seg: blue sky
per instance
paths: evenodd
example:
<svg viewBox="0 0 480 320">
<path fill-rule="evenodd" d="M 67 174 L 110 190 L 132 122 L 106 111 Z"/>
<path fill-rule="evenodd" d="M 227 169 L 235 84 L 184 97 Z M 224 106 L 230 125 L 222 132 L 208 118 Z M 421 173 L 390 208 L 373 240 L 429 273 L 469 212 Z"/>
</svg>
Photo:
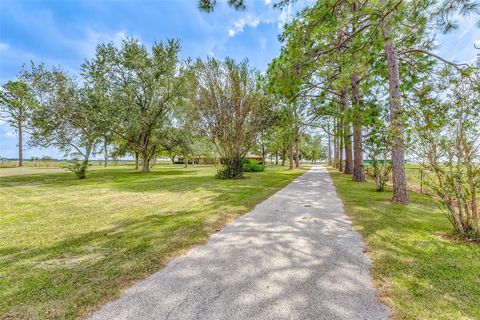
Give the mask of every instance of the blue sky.
<svg viewBox="0 0 480 320">
<path fill-rule="evenodd" d="M 309 0 L 300 1 L 292 8 L 286 8 L 282 11 L 271 7 L 271 0 L 248 0 L 248 11 L 236 12 L 227 7 L 224 1 L 220 0 L 215 12 L 211 14 L 201 13 L 197 7 L 197 0 L 143 0 L 135 1 L 123 0 L 111 1 L 103 0 L 91 1 L 69 0 L 39 1 L 35 0 L 25 1 L 0 0 L 0 84 L 15 78 L 22 65 L 32 60 L 36 62 L 42 61 L 49 65 L 61 65 L 65 70 L 75 73 L 84 59 L 92 57 L 97 43 L 112 41 L 117 44 L 126 36 L 138 37 L 147 46 L 170 37 L 181 40 L 183 57 L 205 57 L 210 54 L 221 58 L 227 56 L 237 59 L 248 58 L 252 65 L 261 70 L 265 69 L 271 59 L 278 55 L 280 47 L 277 37 L 284 22 L 299 8 L 305 5 Z M 464 19 L 459 30 L 446 36 L 439 37 L 440 46 L 439 51 L 445 57 L 458 61 L 471 61 L 478 52 L 473 46 L 476 41 L 480 41 L 480 30 L 475 27 L 475 18 Z M 16 158 L 16 133 L 5 123 L 0 122 L 0 157 Z M 48 155 L 55 157 L 62 156 L 52 149 L 26 149 L 25 157 Z"/>
</svg>

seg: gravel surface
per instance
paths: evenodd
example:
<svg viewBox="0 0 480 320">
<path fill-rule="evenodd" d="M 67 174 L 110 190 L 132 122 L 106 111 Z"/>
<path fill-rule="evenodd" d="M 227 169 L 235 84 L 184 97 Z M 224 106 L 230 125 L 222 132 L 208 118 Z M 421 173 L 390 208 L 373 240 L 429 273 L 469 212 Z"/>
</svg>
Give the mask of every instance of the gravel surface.
<svg viewBox="0 0 480 320">
<path fill-rule="evenodd" d="M 185 255 L 172 260 L 165 268 L 131 287 L 118 299 L 105 305 L 89 319 L 246 319 L 388 319 L 389 310 L 377 301 L 369 272 L 370 260 L 363 252 L 364 244 L 361 237 L 352 227 L 325 168 L 314 167 L 289 185 L 256 207 L 250 212 L 212 236 L 206 245 L 194 247 Z"/>
</svg>

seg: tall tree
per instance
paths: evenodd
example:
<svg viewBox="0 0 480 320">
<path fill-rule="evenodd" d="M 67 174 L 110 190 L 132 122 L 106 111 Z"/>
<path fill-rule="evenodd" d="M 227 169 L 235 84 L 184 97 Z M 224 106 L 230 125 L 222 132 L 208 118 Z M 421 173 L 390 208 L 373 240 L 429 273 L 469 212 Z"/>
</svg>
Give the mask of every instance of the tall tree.
<svg viewBox="0 0 480 320">
<path fill-rule="evenodd" d="M 98 102 L 95 95 L 86 87 L 73 79 L 60 69 L 47 70 L 43 64 L 37 66 L 33 65 L 30 71 L 25 70 L 22 76 L 32 90 L 35 106 L 32 116 L 32 122 L 31 143 L 36 146 L 45 147 L 53 146 L 75 159 L 70 169 L 81 179 L 86 178 L 89 158 L 93 152 L 101 136 L 103 121 Z M 82 158 L 80 162 L 76 161 L 78 157 Z"/>
<path fill-rule="evenodd" d="M 19 166 L 23 167 L 23 133 L 29 119 L 29 115 L 31 111 L 32 104 L 31 93 L 25 82 L 19 81 L 9 81 L 0 88 L 0 119 L 4 118 L 9 124 L 11 126 L 16 129 L 18 136 L 18 156 Z"/>
<path fill-rule="evenodd" d="M 142 172 L 150 172 L 150 163 L 159 150 L 161 141 L 157 136 L 167 122 L 169 113 L 185 95 L 184 76 L 183 68 L 179 60 L 180 42 L 170 39 L 165 43 L 155 43 L 150 51 L 136 39 L 130 38 L 123 41 L 121 48 L 114 47 L 113 43 L 98 45 L 95 58 L 82 65 L 83 73 L 94 88 L 110 98 L 104 105 L 103 112 L 106 118 L 109 119 L 112 132 L 126 141 L 142 161 Z"/>
<path fill-rule="evenodd" d="M 209 58 L 205 61 L 198 60 L 195 65 L 194 89 L 190 90 L 192 103 L 197 109 L 201 125 L 209 134 L 219 153 L 225 168 L 218 173 L 220 178 L 236 179 L 243 176 L 243 161 L 246 154 L 252 147 L 258 134 L 265 125 L 265 119 L 271 104 L 269 99 L 260 91 L 258 83 L 258 73 L 249 67 L 247 61 L 236 62 L 228 58 L 223 61 Z"/>
</svg>

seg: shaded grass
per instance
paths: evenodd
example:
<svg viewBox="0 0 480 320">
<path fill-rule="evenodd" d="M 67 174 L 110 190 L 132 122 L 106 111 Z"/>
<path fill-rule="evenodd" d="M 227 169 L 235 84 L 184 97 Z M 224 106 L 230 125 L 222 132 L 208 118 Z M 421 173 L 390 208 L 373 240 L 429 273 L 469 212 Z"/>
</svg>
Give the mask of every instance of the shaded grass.
<svg viewBox="0 0 480 320">
<path fill-rule="evenodd" d="M 369 247 L 369 254 L 373 262 L 372 273 L 382 301 L 391 307 L 394 319 L 480 319 L 480 245 L 450 241 L 444 236 L 451 232 L 452 227 L 446 218 L 433 203 L 429 196 L 410 192 L 411 205 L 394 204 L 390 202 L 391 192 L 377 193 L 373 182 L 357 183 L 351 181 L 351 176 L 339 173 L 331 168 L 329 171 L 339 195 L 343 200 L 347 214 L 351 217 L 354 226 L 363 236 Z"/>
<path fill-rule="evenodd" d="M 169 258 L 183 252 L 193 245 L 205 242 L 210 234 L 218 230 L 229 221 L 248 211 L 255 205 L 299 176 L 304 170 L 288 171 L 273 167 L 262 173 L 246 174 L 246 179 L 231 181 L 214 179 L 216 168 L 207 166 L 184 169 L 180 166 L 156 167 L 151 174 L 140 174 L 126 168 L 95 169 L 90 172 L 87 180 L 76 180 L 71 173 L 48 169 L 32 175 L 34 169 L 9 173 L 3 176 L 0 170 L 0 318 L 30 319 L 35 318 L 73 318 L 86 314 L 102 303 L 119 295 L 122 289 L 160 269 Z"/>
</svg>

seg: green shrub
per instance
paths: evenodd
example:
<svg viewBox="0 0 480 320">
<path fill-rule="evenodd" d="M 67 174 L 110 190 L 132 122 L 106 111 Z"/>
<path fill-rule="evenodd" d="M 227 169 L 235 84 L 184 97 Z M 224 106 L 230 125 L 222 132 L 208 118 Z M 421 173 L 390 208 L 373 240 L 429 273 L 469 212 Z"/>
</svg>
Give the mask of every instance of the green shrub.
<svg viewBox="0 0 480 320">
<path fill-rule="evenodd" d="M 80 161 L 77 159 L 73 159 L 69 161 L 69 164 L 66 169 L 72 172 L 80 179 L 85 179 L 88 167 L 88 161 Z"/>
<path fill-rule="evenodd" d="M 257 162 L 253 160 L 245 159 L 243 163 L 243 171 L 246 172 L 262 172 L 265 170 L 265 166 L 257 163 Z"/>
<path fill-rule="evenodd" d="M 238 172 L 236 173 L 232 171 L 230 167 L 224 166 L 218 170 L 215 176 L 216 178 L 221 179 L 239 179 L 243 177 L 243 172 L 239 173 Z"/>
</svg>

